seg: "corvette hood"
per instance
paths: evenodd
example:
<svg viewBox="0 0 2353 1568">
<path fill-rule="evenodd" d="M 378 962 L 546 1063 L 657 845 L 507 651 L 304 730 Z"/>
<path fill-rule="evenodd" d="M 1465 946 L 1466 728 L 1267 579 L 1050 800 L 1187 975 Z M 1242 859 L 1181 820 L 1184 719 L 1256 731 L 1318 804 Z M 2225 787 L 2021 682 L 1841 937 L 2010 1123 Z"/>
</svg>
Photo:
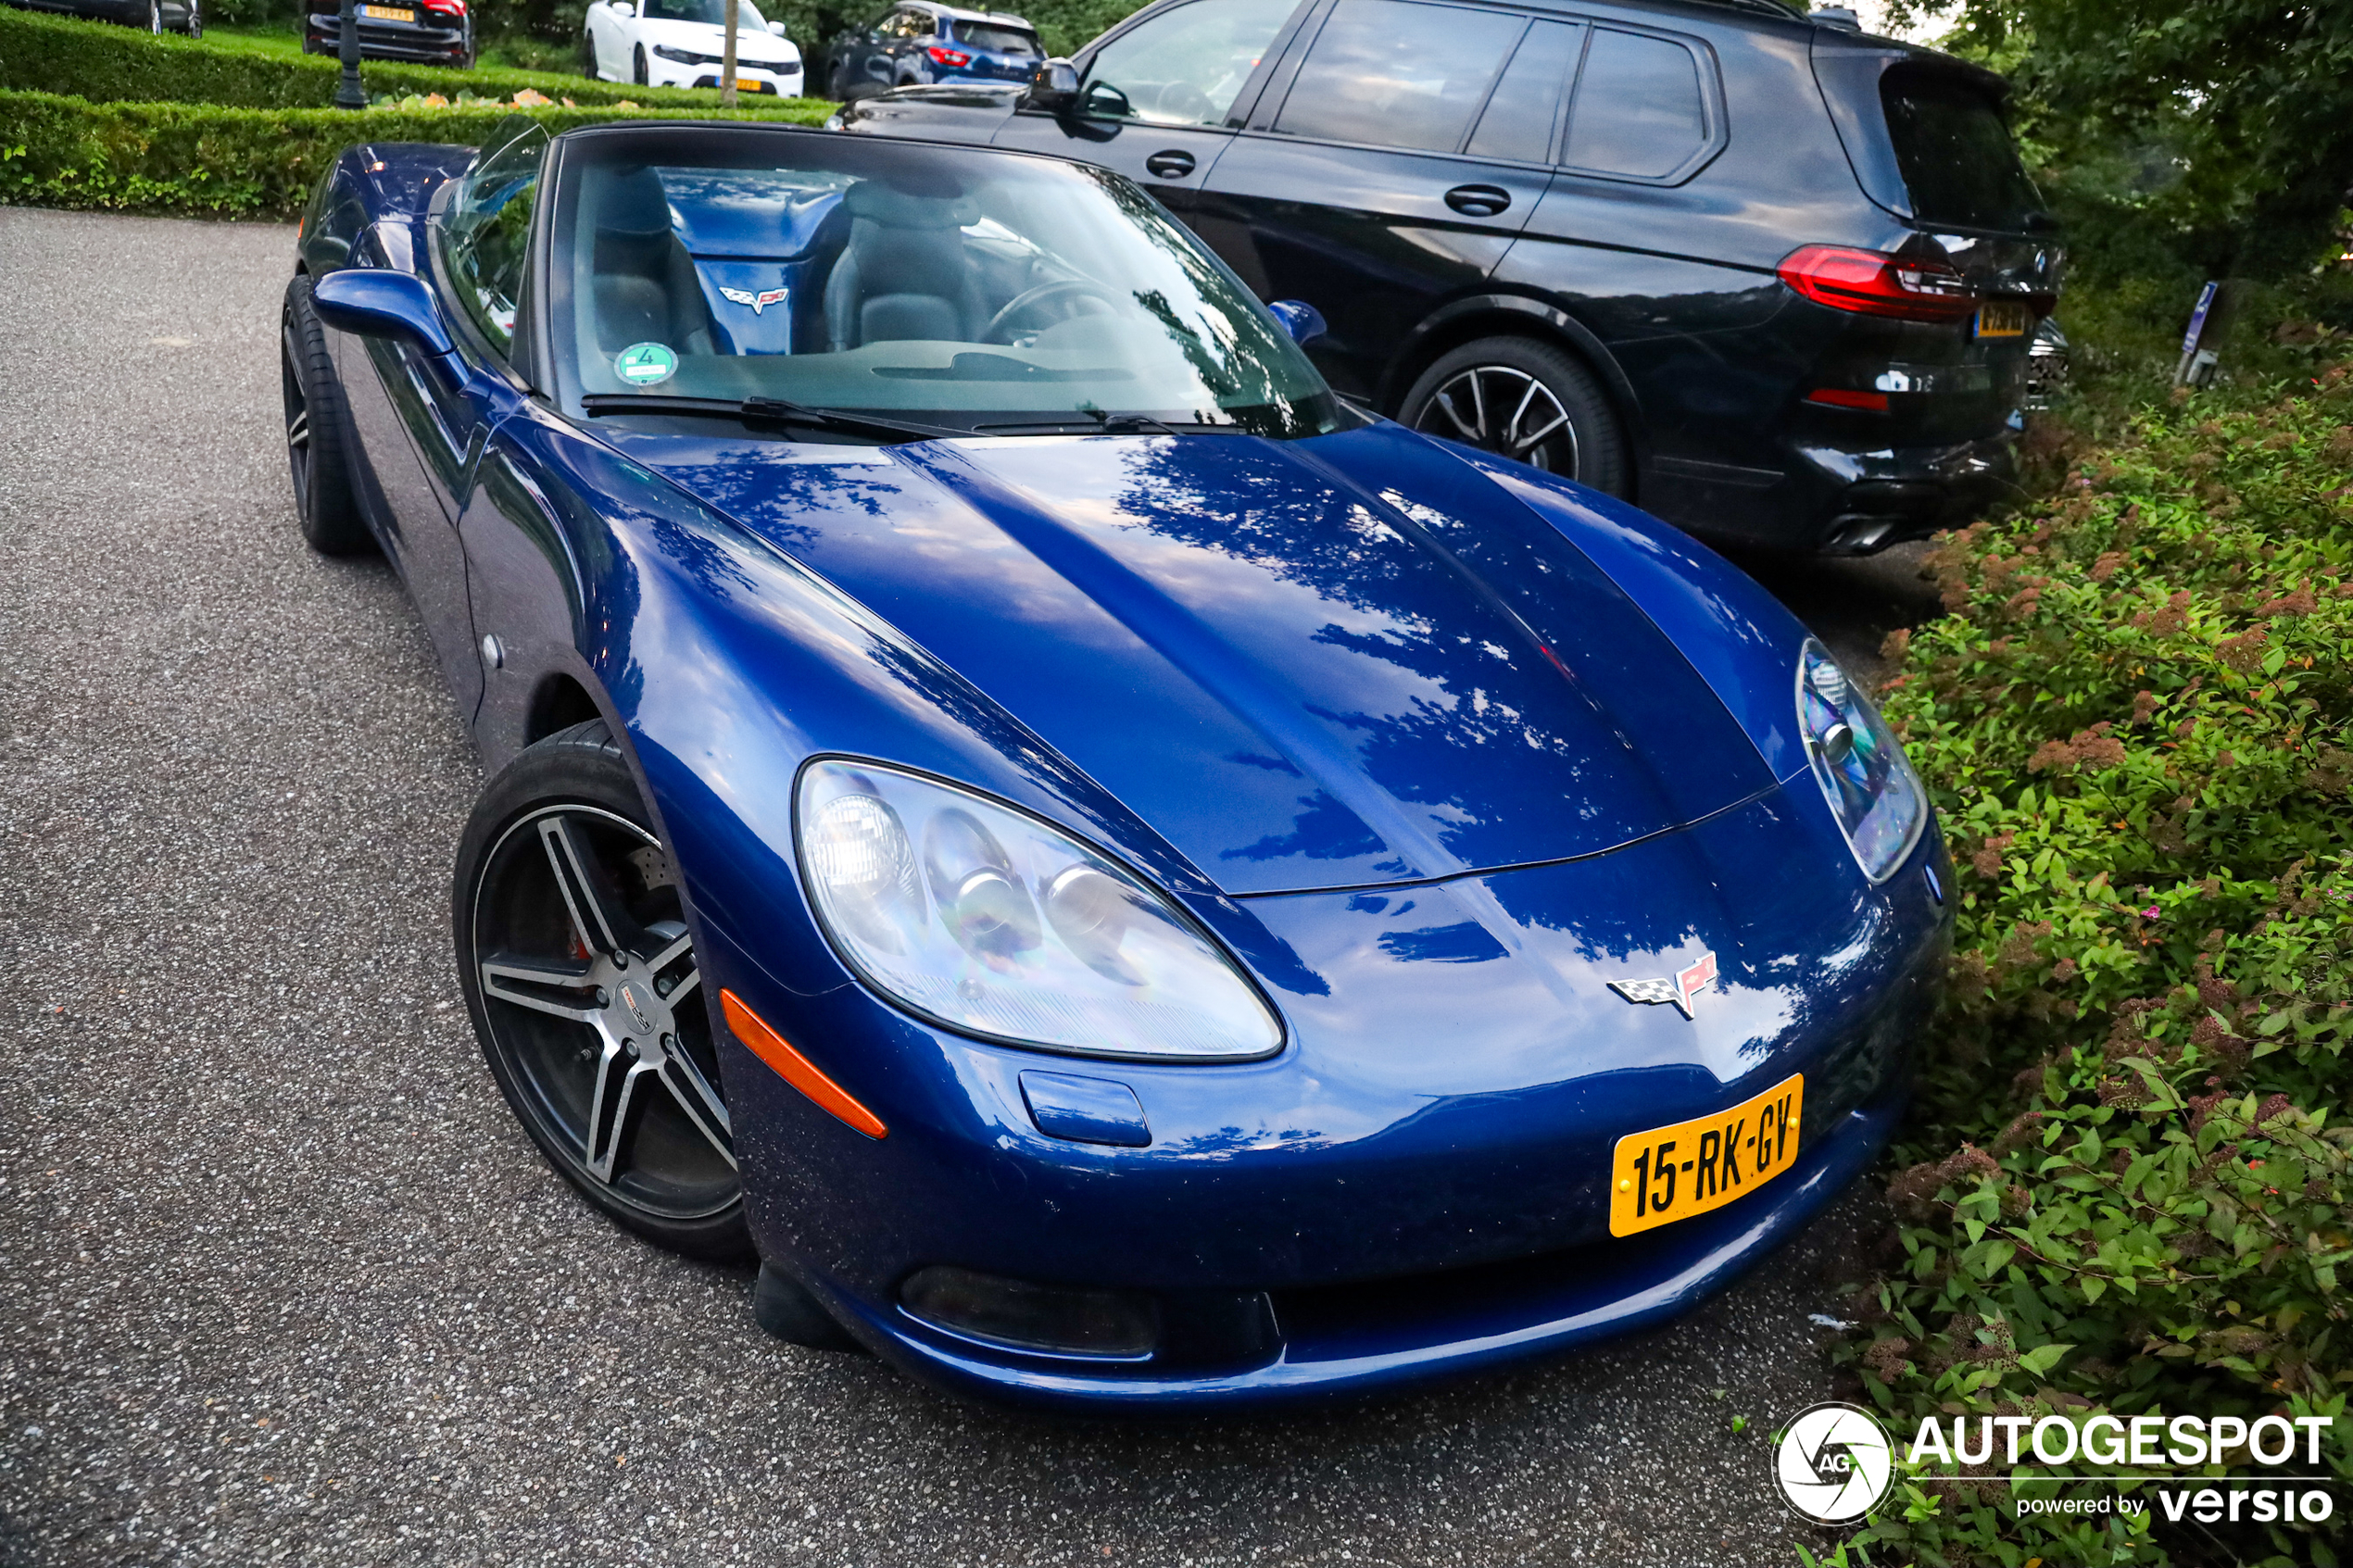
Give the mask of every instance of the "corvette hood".
<svg viewBox="0 0 2353 1568">
<path fill-rule="evenodd" d="M 886 617 L 1117 796 L 1227 891 L 1239 894 L 1388 884 L 1597 854 L 1686 823 L 1773 786 L 1771 772 L 1715 695 L 1665 635 L 1556 528 L 1439 445 L 1388 425 L 1299 443 L 1233 436 L 985 439 L 875 450 L 629 433 L 613 439 Z"/>
</svg>

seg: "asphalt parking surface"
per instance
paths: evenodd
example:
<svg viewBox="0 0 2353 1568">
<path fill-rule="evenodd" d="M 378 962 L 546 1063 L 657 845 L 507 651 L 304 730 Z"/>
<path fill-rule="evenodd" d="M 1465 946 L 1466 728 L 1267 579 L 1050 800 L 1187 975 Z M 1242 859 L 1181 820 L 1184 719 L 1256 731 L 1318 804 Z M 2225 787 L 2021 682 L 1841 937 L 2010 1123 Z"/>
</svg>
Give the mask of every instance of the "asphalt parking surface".
<svg viewBox="0 0 2353 1568">
<path fill-rule="evenodd" d="M 1751 1279 L 1670 1328 L 1536 1367 L 1403 1399 L 1286 1418 L 1151 1426 L 1051 1424 L 950 1403 L 866 1361 L 780 1346 L 750 1321 L 750 1276 L 665 1257 L 598 1220 L 541 1161 L 497 1098 L 454 995 L 444 879 L 479 775 L 413 614 L 385 565 L 312 558 L 296 533 L 281 444 L 275 324 L 293 230 L 0 209 L 0 739 L 1 1018 L 14 1047 L 0 1126 L 0 1564 L 662 1564 L 1793 1563 L 1796 1530 L 1769 1490 L 1763 1431 L 1830 1390 L 1810 1314 L 1837 1311 L 1823 1266 L 1872 1216 L 1853 1194 Z M 1922 591 L 1902 559 L 1795 574 L 1842 650 L 1867 651 Z"/>
</svg>

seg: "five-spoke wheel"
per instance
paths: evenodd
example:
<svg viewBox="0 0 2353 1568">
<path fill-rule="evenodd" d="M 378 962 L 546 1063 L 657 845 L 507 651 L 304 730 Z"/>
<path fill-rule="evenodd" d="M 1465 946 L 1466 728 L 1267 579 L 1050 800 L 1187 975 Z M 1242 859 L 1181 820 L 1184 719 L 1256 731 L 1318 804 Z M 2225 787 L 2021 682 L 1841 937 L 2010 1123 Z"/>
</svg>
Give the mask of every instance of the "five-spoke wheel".
<svg viewBox="0 0 2353 1568">
<path fill-rule="evenodd" d="M 455 893 L 460 963 L 486 1058 L 516 1113 L 552 1162 L 606 1212 L 664 1244 L 710 1256 L 747 1253 L 733 1132 L 707 1003 L 674 872 L 606 726 L 595 721 L 538 743 L 492 782 L 465 836 Z"/>
</svg>

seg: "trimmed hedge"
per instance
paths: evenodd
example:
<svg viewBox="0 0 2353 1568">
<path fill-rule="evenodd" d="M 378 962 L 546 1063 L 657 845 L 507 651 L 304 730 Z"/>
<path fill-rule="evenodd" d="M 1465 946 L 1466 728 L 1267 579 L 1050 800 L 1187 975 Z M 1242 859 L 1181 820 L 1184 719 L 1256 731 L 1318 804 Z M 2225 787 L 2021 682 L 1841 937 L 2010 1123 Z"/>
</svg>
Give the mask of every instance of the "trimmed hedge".
<svg viewBox="0 0 2353 1568">
<path fill-rule="evenodd" d="M 292 219 L 338 150 L 357 141 L 400 141 L 477 144 L 502 119 L 524 111 L 553 133 L 582 124 L 616 119 L 677 118 L 655 112 L 600 107 L 401 109 L 256 109 L 163 103 L 100 104 L 44 93 L 0 92 L 0 203 L 67 208 L 122 209 L 212 218 Z M 828 105 L 789 99 L 779 108 L 703 113 L 698 118 L 812 123 L 823 120 Z"/>
<path fill-rule="evenodd" d="M 2353 1371 L 2345 1272 L 2353 1256 L 2353 368 L 2340 363 L 2263 390 L 2162 397 L 2071 465 L 2059 493 L 2017 517 L 1945 536 L 1934 558 L 1948 616 L 1891 641 L 1887 710 L 1933 793 L 1957 854 L 1959 931 L 1953 989 L 1927 1050 L 1904 1169 L 1889 1186 L 1896 1217 L 1859 1304 L 1863 1331 L 1838 1353 L 1906 1442 L 1924 1417 L 2140 1415 L 2338 1416 L 2319 1467 L 2353 1485 L 2353 1450 L 2343 1429 Z M 2324 1528 L 2230 1524 L 2187 1536 L 2152 1517 L 2016 1515 L 2010 1500 L 2059 1491 L 2053 1480 L 1992 1485 L 2000 1459 L 1952 1480 L 1910 1476 L 1837 1560 L 1932 1564 L 2053 1562 L 2085 1568 L 2187 1562 L 2332 1565 L 2342 1516 Z"/>
<path fill-rule="evenodd" d="M 156 36 L 132 28 L 0 5 L 0 91 L 66 93 L 95 102 L 198 103 L 255 109 L 330 107 L 340 80 L 340 64 L 327 56 L 283 57 L 223 48 L 170 34 Z M 716 105 L 716 92 L 605 82 L 554 73 L 478 69 L 471 71 L 370 60 L 362 65 L 362 80 L 371 96 L 470 93 L 506 99 L 525 89 L 585 107 L 617 105 L 624 99 L 648 108 L 704 110 Z"/>
</svg>

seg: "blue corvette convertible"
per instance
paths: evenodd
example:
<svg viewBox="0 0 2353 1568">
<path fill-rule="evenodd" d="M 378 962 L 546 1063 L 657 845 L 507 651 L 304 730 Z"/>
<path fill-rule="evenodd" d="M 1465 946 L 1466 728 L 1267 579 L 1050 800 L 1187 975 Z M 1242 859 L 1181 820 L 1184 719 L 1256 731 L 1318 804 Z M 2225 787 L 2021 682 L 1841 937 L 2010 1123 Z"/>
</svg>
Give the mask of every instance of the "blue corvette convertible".
<svg viewBox="0 0 2353 1568">
<path fill-rule="evenodd" d="M 383 550 L 407 582 L 491 775 L 458 852 L 452 904 L 459 982 L 495 1079 L 549 1161 L 611 1218 L 671 1248 L 759 1260 L 761 1323 L 799 1343 L 853 1345 L 963 1392 L 1094 1410 L 1169 1410 L 1363 1390 L 1546 1353 L 1673 1315 L 1758 1262 L 1869 1163 L 1889 1133 L 1949 939 L 1944 851 L 1920 785 L 1867 696 L 1752 583 L 1667 526 L 1567 481 L 1362 415 L 1331 395 L 1297 345 L 1314 313 L 1260 304 L 1152 200 L 1115 173 L 1022 154 L 747 125 L 639 124 L 513 133 L 481 150 L 378 144 L 344 153 L 311 201 L 283 316 L 284 411 L 301 527 L 321 551 Z"/>
</svg>

